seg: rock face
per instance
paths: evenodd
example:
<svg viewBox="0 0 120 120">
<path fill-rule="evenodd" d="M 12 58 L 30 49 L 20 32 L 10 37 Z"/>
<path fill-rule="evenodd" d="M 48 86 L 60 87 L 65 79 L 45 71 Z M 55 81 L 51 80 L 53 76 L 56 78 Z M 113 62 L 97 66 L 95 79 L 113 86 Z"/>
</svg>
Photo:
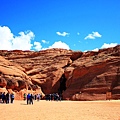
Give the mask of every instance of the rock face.
<svg viewBox="0 0 120 120">
<path fill-rule="evenodd" d="M 57 92 L 63 95 L 63 99 L 78 100 L 103 100 L 110 97 L 112 99 L 120 99 L 120 45 L 113 48 L 102 49 L 97 52 L 90 51 L 86 52 L 74 51 L 70 50 L 58 49 L 50 49 L 37 52 L 31 51 L 25 51 L 17 50 L 9 51 L 1 50 L 0 53 L 0 91 L 9 90 L 13 91 L 13 92 L 17 93 L 18 99 L 20 99 L 24 92 L 41 92 L 44 94 L 55 93 Z"/>
</svg>

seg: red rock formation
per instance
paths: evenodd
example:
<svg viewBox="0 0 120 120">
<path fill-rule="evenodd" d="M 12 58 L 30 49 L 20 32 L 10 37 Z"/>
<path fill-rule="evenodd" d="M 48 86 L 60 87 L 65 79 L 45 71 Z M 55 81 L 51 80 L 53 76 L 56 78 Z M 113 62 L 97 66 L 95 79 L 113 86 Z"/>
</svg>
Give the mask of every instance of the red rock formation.
<svg viewBox="0 0 120 120">
<path fill-rule="evenodd" d="M 106 99 L 106 94 L 107 92 L 111 92 L 112 94 L 112 99 L 116 99 L 120 98 L 120 46 L 117 46 L 117 47 L 106 49 L 100 50 L 97 52 L 88 52 L 84 53 L 81 57 L 73 62 L 70 66 L 71 67 L 67 67 L 65 71 L 65 74 L 67 78 L 66 87 L 68 88 L 64 92 L 63 94 L 64 98 L 68 98 L 74 100 L 93 100 Z"/>
<path fill-rule="evenodd" d="M 78 100 L 91 100 L 106 99 L 106 93 L 111 91 L 112 95 L 112 99 L 116 99 L 120 98 L 120 45 L 117 46 L 113 48 L 103 49 L 102 49 L 97 52 L 90 51 L 86 52 L 75 51 L 60 49 L 50 49 L 37 52 L 31 51 L 23 51 L 19 50 L 7 51 L 0 51 L 0 55 L 3 57 L 0 57 L 0 91 L 4 91 L 10 89 L 11 91 L 16 93 L 17 99 L 20 99 L 24 92 L 43 92 L 43 94 L 47 94 L 57 92 L 63 92 L 63 98 L 65 99 Z M 62 78 L 60 77 L 65 76 Z"/>
<path fill-rule="evenodd" d="M 10 92 L 18 91 L 18 92 L 24 89 L 31 90 L 34 88 L 35 88 L 35 85 L 32 84 L 31 79 L 24 71 L 24 68 L 23 68 L 18 65 L 11 62 L 10 62 L 2 57 L 0 55 L 0 92 L 6 92 L 8 89 L 8 92 L 10 88 L 11 89 Z M 40 87 L 36 87 L 37 88 L 33 90 L 35 90 L 39 88 Z"/>
</svg>

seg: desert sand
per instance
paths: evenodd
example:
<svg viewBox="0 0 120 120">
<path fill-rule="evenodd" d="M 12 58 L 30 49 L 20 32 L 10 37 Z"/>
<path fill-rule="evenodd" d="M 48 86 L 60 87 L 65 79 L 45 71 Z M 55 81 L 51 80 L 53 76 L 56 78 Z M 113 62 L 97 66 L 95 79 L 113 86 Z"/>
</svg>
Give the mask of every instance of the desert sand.
<svg viewBox="0 0 120 120">
<path fill-rule="evenodd" d="M 101 101 L 60 101 L 48 101 L 42 100 L 38 102 L 39 101 L 34 101 L 34 104 L 32 105 L 28 105 L 27 106 L 26 101 L 19 101 L 15 100 L 13 104 L 1 104 L 0 102 L 0 120 L 120 120 L 120 100 Z"/>
</svg>

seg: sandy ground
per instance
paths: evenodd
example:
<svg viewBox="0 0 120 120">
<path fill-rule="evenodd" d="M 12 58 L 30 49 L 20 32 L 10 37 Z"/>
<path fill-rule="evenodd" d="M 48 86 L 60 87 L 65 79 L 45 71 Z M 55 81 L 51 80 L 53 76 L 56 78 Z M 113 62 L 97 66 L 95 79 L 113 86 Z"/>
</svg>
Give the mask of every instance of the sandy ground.
<svg viewBox="0 0 120 120">
<path fill-rule="evenodd" d="M 116 100 L 108 101 L 63 101 L 59 102 L 53 101 L 47 101 L 43 100 L 38 102 L 39 101 L 34 101 L 34 104 L 32 105 L 28 105 L 27 106 L 26 101 L 19 101 L 15 100 L 13 104 L 1 104 L 0 102 L 0 120 L 120 120 L 120 101 Z"/>
</svg>

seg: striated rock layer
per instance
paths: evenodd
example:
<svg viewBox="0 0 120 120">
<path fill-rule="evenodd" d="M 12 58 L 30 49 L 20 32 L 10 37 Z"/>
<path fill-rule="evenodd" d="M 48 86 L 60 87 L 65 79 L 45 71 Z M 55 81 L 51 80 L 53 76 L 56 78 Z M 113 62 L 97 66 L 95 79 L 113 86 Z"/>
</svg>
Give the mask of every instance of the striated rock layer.
<svg viewBox="0 0 120 120">
<path fill-rule="evenodd" d="M 0 92 L 7 91 L 15 92 L 17 99 L 21 99 L 23 94 L 28 92 L 37 93 L 48 94 L 57 92 L 63 96 L 63 99 L 76 100 L 93 100 L 116 99 L 120 99 L 120 45 L 112 48 L 101 49 L 97 52 L 90 51 L 86 52 L 76 51 L 61 49 L 50 49 L 37 52 L 31 51 L 27 51 L 15 50 L 11 51 L 1 50 L 0 53 Z"/>
</svg>

